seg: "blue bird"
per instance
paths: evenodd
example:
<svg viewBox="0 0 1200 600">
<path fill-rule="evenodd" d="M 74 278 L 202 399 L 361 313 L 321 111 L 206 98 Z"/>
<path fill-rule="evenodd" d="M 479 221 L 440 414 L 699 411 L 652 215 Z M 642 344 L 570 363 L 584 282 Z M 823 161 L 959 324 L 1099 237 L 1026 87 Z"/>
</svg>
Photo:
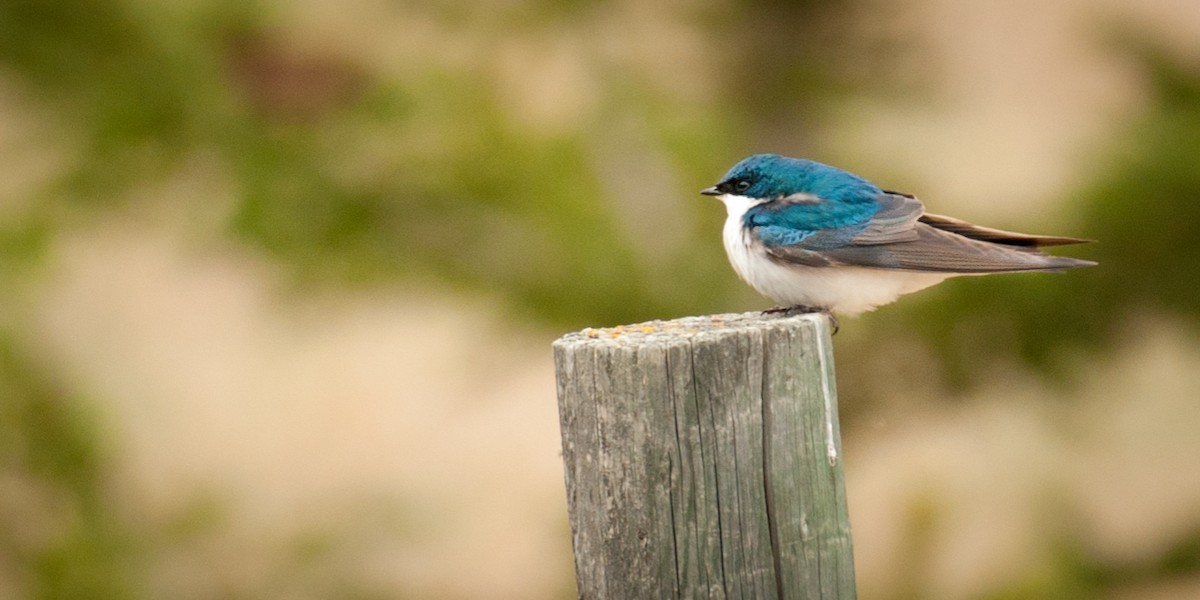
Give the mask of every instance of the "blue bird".
<svg viewBox="0 0 1200 600">
<path fill-rule="evenodd" d="M 742 279 L 760 293 L 787 308 L 853 315 L 868 311 L 953 276 L 1032 271 L 1058 271 L 1097 264 L 1090 261 L 1044 254 L 1039 247 L 1088 242 L 1082 239 L 1022 234 L 977 226 L 958 219 L 928 213 L 914 196 L 888 191 L 852 173 L 814 161 L 769 154 L 755 154 L 740 161 L 715 185 L 700 192 L 723 201 L 728 213 L 723 232 L 724 245 L 733 268 Z"/>
</svg>

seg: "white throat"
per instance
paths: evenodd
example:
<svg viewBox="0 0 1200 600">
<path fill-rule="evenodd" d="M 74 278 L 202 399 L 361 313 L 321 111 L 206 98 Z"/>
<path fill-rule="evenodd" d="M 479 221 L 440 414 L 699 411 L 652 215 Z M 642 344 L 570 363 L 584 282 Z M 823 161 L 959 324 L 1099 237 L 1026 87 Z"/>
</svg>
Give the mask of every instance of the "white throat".
<svg viewBox="0 0 1200 600">
<path fill-rule="evenodd" d="M 742 218 L 749 209 L 766 201 L 764 199 L 760 199 L 737 195 L 726 194 L 716 197 L 723 202 L 726 207 L 728 218 L 726 228 L 728 228 L 729 222 L 735 222 L 740 226 Z"/>
<path fill-rule="evenodd" d="M 729 194 L 724 194 L 717 197 L 725 204 L 727 211 L 727 217 L 723 229 L 723 242 L 732 266 L 741 279 L 757 289 L 755 278 L 756 264 L 765 259 L 756 253 L 747 231 L 743 224 L 744 215 L 751 208 L 766 201 L 744 196 Z"/>
</svg>

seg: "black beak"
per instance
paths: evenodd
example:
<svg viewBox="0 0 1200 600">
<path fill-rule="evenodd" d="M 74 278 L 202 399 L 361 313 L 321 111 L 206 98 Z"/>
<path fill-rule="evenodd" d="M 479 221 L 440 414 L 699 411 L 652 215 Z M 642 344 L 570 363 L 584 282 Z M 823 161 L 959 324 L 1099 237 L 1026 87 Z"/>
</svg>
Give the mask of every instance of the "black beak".
<svg viewBox="0 0 1200 600">
<path fill-rule="evenodd" d="M 704 189 L 699 192 L 703 195 L 714 196 L 718 196 L 723 194 L 719 191 L 716 186 L 712 186 Z"/>
</svg>

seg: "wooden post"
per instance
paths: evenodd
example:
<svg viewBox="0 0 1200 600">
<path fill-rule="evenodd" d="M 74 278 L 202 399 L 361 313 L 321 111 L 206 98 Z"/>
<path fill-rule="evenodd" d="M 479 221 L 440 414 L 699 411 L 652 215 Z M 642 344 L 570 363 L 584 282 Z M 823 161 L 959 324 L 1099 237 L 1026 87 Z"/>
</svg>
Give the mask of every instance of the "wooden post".
<svg viewBox="0 0 1200 600">
<path fill-rule="evenodd" d="M 554 343 L 565 474 L 579 597 L 585 600 L 663 598 L 847 599 L 855 597 L 852 551 L 843 476 L 829 322 L 822 315 L 777 316 L 750 313 L 689 318 L 568 334 Z"/>
</svg>

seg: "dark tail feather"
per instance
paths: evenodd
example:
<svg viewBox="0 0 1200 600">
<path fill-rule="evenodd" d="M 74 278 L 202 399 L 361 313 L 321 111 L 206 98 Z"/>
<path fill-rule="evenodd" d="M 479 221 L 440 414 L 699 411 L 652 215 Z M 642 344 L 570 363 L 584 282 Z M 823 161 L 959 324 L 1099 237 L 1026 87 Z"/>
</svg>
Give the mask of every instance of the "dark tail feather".
<svg viewBox="0 0 1200 600">
<path fill-rule="evenodd" d="M 1089 243 L 1093 240 L 1059 236 L 1047 236 L 1017 233 L 979 226 L 956 218 L 933 214 L 925 213 L 918 220 L 937 229 L 960 235 L 975 240 L 995 243 L 1022 248 L 1032 248 Z"/>
</svg>

